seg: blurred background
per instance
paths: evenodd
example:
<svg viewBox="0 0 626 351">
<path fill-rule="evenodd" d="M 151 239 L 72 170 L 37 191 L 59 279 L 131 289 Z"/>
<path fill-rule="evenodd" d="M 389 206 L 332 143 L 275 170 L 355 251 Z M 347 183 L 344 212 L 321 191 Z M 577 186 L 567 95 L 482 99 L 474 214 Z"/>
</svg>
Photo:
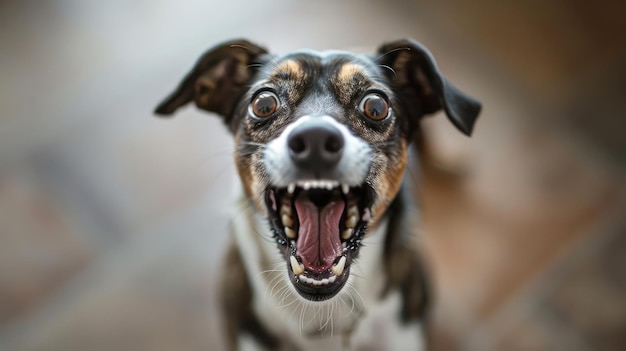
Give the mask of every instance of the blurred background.
<svg viewBox="0 0 626 351">
<path fill-rule="evenodd" d="M 423 223 L 419 240 L 437 292 L 433 333 L 434 350 L 624 350 L 626 346 L 626 40 L 625 3 L 618 1 L 419 1 L 120 1 L 0 1 L 0 350 L 222 350 L 216 299 L 216 278 L 224 268 L 220 262 L 227 239 L 228 201 L 237 182 L 232 160 L 232 141 L 219 119 L 189 107 L 170 120 L 155 118 L 150 111 L 172 89 L 204 50 L 224 40 L 245 36 L 280 53 L 301 48 L 372 51 L 382 42 L 412 36 L 429 47 L 452 83 L 481 100 L 485 106 L 472 138 L 462 137 L 441 114 L 423 121 L 430 155 L 421 172 L 419 194 Z"/>
</svg>

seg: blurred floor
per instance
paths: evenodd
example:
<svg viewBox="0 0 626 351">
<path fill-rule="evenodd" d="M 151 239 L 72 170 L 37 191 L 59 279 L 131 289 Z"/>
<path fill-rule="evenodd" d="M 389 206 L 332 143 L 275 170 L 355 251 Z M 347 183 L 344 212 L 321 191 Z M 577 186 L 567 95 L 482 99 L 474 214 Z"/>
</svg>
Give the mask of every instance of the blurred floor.
<svg viewBox="0 0 626 351">
<path fill-rule="evenodd" d="M 227 200 L 237 183 L 232 161 L 232 142 L 217 118 L 189 109 L 170 121 L 153 118 L 152 107 L 173 87 L 201 52 L 213 44 L 235 37 L 247 37 L 280 52 L 301 48 L 372 50 L 385 40 L 412 36 L 430 47 L 450 81 L 483 101 L 485 108 L 471 140 L 461 136 L 440 116 L 424 121 L 433 161 L 423 171 L 421 192 L 424 225 L 421 243 L 437 288 L 435 344 L 439 350 L 621 350 L 626 346 L 623 331 L 626 326 L 626 217 L 624 91 L 626 87 L 623 9 L 618 2 L 593 3 L 556 1 L 545 4 L 527 1 L 510 4 L 487 0 L 465 4 L 447 0 L 427 5 L 419 1 L 278 2 L 136 1 L 81 2 L 60 0 L 44 2 L 0 2 L 0 223 L 0 350 L 196 350 L 221 349 L 215 297 L 215 276 L 221 272 L 220 259 L 226 240 Z"/>
</svg>

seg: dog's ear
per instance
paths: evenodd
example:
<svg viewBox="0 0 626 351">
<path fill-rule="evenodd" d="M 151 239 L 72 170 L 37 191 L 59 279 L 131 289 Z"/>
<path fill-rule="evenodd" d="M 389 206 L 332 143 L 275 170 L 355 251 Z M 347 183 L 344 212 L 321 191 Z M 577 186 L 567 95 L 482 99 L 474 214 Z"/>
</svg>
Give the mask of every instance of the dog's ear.
<svg viewBox="0 0 626 351">
<path fill-rule="evenodd" d="M 409 111 L 416 119 L 425 114 L 432 113 L 443 108 L 451 122 L 462 132 L 467 135 L 471 135 L 474 124 L 481 110 L 480 102 L 465 94 L 448 82 L 444 75 L 440 72 L 432 55 L 422 44 L 410 39 L 404 39 L 382 45 L 378 51 L 378 63 L 384 67 L 392 83 L 398 90 L 402 97 L 407 103 Z"/>
<path fill-rule="evenodd" d="M 244 92 L 244 88 L 253 77 L 256 71 L 254 64 L 259 57 L 268 52 L 263 48 L 246 40 L 237 40 L 224 43 L 205 52 L 200 58 L 192 69 L 185 77 L 174 92 L 162 101 L 155 110 L 156 115 L 170 115 L 180 107 L 192 101 L 201 109 L 216 113 L 224 117 L 227 123 L 240 97 Z"/>
</svg>

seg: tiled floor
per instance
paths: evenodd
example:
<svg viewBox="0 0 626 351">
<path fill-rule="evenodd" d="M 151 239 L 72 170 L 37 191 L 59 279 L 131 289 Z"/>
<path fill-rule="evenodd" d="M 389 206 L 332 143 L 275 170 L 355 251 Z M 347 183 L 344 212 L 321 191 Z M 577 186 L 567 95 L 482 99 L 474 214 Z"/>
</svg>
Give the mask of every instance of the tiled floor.
<svg viewBox="0 0 626 351">
<path fill-rule="evenodd" d="M 226 241 L 227 205 L 236 179 L 231 159 L 232 142 L 217 118 L 188 109 L 172 120 L 155 119 L 150 112 L 204 49 L 224 39 L 247 36 L 280 52 L 304 47 L 372 50 L 383 41 L 407 36 L 417 38 L 431 48 L 451 81 L 483 100 L 485 107 L 473 138 L 460 137 L 441 116 L 425 121 L 432 161 L 423 171 L 421 198 L 424 224 L 422 246 L 437 286 L 437 349 L 492 350 L 617 350 L 626 343 L 621 332 L 626 325 L 623 277 L 626 273 L 623 214 L 626 210 L 622 140 L 611 117 L 619 106 L 601 84 L 591 85 L 598 100 L 607 101 L 596 117 L 574 118 L 567 109 L 584 88 L 557 89 L 593 78 L 566 75 L 580 62 L 572 34 L 587 34 L 580 47 L 598 52 L 593 35 L 580 30 L 575 9 L 561 12 L 563 4 L 547 6 L 538 18 L 530 4 L 509 7 L 485 0 L 476 3 L 492 12 L 444 1 L 427 6 L 419 2 L 348 1 L 333 3 L 279 1 L 262 2 L 224 1 L 80 2 L 59 0 L 44 2 L 3 2 L 0 6 L 0 161 L 0 350 L 220 350 L 221 342 L 216 313 L 215 276 L 224 270 L 219 261 Z M 542 37 L 543 51 L 526 59 L 519 53 L 553 23 L 552 18 L 567 39 L 552 55 L 550 36 Z M 607 73 L 622 60 L 598 54 L 593 63 Z M 530 34 L 499 25 L 511 16 L 522 30 L 527 22 L 535 29 Z M 604 45 L 621 54 L 611 37 Z M 610 87 L 613 95 L 621 87 L 619 79 Z M 577 112 L 592 107 L 585 102 Z"/>
</svg>

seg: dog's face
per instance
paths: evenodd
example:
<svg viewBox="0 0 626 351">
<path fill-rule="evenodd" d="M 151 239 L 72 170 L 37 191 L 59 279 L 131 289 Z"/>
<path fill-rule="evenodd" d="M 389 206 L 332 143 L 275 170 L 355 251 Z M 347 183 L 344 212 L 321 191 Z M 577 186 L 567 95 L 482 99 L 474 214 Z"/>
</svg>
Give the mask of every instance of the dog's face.
<svg viewBox="0 0 626 351">
<path fill-rule="evenodd" d="M 399 191 L 406 165 L 408 145 L 422 116 L 444 108 L 452 122 L 462 131 L 469 135 L 481 105 L 451 86 L 439 72 L 430 54 L 416 42 L 404 40 L 382 46 L 377 57 L 341 52 L 322 52 L 303 51 L 281 56 L 270 55 L 264 49 L 245 41 L 230 42 L 211 50 L 204 55 L 174 93 L 156 109 L 158 114 L 170 114 L 180 106 L 193 100 L 200 108 L 221 114 L 235 138 L 237 168 L 247 195 L 258 212 L 265 217 L 285 260 L 289 278 L 298 293 L 306 299 L 317 301 L 329 299 L 338 293 L 345 284 L 368 227 L 375 226 Z"/>
</svg>

